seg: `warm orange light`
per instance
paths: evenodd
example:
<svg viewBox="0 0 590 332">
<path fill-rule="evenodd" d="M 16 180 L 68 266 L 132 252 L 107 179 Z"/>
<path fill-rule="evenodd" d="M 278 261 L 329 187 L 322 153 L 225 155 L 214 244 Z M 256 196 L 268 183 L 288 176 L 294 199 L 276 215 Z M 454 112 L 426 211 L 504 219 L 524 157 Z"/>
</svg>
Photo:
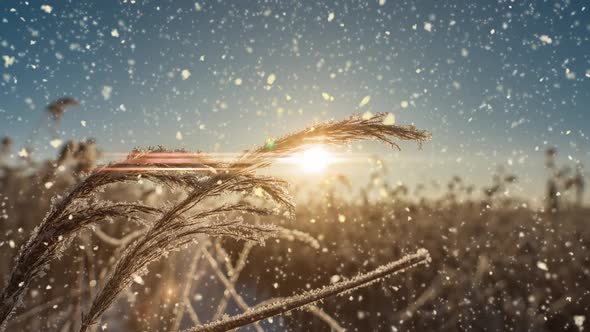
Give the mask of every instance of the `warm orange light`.
<svg viewBox="0 0 590 332">
<path fill-rule="evenodd" d="M 301 166 L 306 172 L 313 173 L 319 173 L 323 171 L 333 162 L 334 158 L 330 153 L 319 146 L 313 146 L 303 151 L 300 155 L 294 157 L 295 162 Z"/>
</svg>

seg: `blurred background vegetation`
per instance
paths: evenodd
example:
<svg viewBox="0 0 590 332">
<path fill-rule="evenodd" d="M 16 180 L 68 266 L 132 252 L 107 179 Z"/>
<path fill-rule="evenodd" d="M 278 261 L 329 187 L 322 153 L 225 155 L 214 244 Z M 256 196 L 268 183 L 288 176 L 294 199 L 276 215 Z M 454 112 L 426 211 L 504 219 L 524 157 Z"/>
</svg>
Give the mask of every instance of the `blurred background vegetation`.
<svg viewBox="0 0 590 332">
<path fill-rule="evenodd" d="M 328 177 L 312 189 L 301 187 L 292 188 L 299 201 L 295 220 L 272 217 L 267 221 L 302 232 L 271 240 L 263 247 L 239 241 L 203 239 L 199 244 L 171 254 L 166 260 L 152 264 L 146 277 L 137 279 L 95 328 L 117 331 L 172 330 L 191 327 L 198 321 L 205 322 L 224 313 L 233 314 L 270 299 L 287 296 L 346 278 L 396 259 L 420 247 L 428 249 L 434 259 L 428 267 L 419 268 L 341 297 L 326 300 L 312 310 L 298 311 L 262 322 L 255 328 L 273 331 L 324 331 L 343 329 L 354 331 L 448 330 L 531 331 L 577 331 L 583 328 L 590 305 L 589 208 L 583 205 L 584 179 L 581 167 L 561 167 L 555 163 L 556 148 L 546 152 L 547 186 L 544 207 L 530 207 L 526 199 L 513 197 L 509 191 L 519 177 L 502 169 L 491 175 L 491 185 L 479 189 L 458 175 L 445 184 L 426 183 L 413 188 L 390 185 L 388 170 L 377 157 L 369 182 L 359 190 L 353 189 L 345 175 Z M 47 274 L 31 287 L 21 308 L 9 323 L 8 330 L 37 331 L 44 328 L 59 331 L 73 331 L 79 323 L 80 316 L 121 251 L 134 237 L 140 226 L 120 220 L 113 221 L 85 231 L 71 243 L 61 259 L 52 263 Z M 52 198 L 62 195 L 96 165 L 101 156 L 100 148 L 93 140 L 64 142 L 56 159 L 40 161 L 22 152 L 19 161 L 8 162 L 8 156 L 14 153 L 10 138 L 3 138 L 0 174 L 0 278 L 6 279 L 19 248 L 48 212 Z M 105 199 L 127 202 L 141 200 L 150 204 L 161 204 L 179 194 L 139 179 L 136 186 L 110 186 L 100 195 Z M 436 187 L 437 198 L 423 195 L 430 187 Z M 326 315 L 334 321 L 327 324 Z"/>
</svg>

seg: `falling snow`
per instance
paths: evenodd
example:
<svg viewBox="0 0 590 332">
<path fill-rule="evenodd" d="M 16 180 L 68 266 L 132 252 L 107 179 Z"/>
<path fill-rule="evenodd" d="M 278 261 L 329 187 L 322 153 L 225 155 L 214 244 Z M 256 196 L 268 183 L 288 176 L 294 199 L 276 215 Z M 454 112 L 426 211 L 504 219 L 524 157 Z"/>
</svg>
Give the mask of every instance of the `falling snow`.
<svg viewBox="0 0 590 332">
<path fill-rule="evenodd" d="M 7 320 L 6 331 L 77 330 L 99 293 L 112 288 L 114 299 L 88 330 L 111 331 L 183 331 L 207 323 L 224 322 L 317 294 L 413 256 L 423 246 L 430 253 L 427 260 L 349 291 L 288 313 L 278 312 L 244 328 L 255 331 L 434 331 L 438 330 L 551 331 L 588 331 L 589 294 L 588 275 L 588 169 L 590 162 L 590 5 L 583 1 L 525 2 L 369 1 L 42 1 L 4 0 L 0 15 L 0 277 L 10 294 L 0 287 L 0 316 L 7 305 L 20 305 Z M 321 135 L 344 119 L 375 125 L 369 128 L 342 126 L 331 139 Z M 136 266 L 139 251 L 150 264 L 129 271 L 119 262 Z M 122 276 L 120 288 L 105 285 L 112 275 Z M 252 163 L 252 150 L 265 155 Z M 365 135 L 362 140 L 347 140 L 353 135 Z M 157 227 L 171 227 L 173 236 Z"/>
</svg>

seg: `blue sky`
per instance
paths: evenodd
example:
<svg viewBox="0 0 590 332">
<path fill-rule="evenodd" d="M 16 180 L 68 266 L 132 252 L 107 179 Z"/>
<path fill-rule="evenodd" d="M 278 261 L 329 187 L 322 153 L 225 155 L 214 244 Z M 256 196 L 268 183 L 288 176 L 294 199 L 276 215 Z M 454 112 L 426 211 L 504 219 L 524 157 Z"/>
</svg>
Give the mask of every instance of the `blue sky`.
<svg viewBox="0 0 590 332">
<path fill-rule="evenodd" d="M 471 1 L 342 1 L 337 3 L 313 1 L 5 1 L 0 1 L 0 135 L 14 137 L 17 146 L 33 145 L 41 157 L 55 152 L 48 142 L 57 135 L 61 139 L 95 137 L 106 152 L 125 152 L 136 146 L 161 145 L 208 151 L 239 151 L 316 121 L 335 119 L 365 111 L 394 113 L 398 123 L 412 123 L 433 133 L 433 141 L 420 150 L 408 144 L 400 155 L 373 144 L 363 144 L 363 153 L 379 155 L 392 164 L 393 180 L 414 183 L 429 179 L 445 181 L 454 174 L 464 174 L 472 183 L 487 184 L 496 165 L 504 165 L 521 176 L 519 191 L 525 195 L 541 193 L 544 176 L 543 151 L 546 146 L 558 146 L 562 164 L 590 163 L 590 115 L 590 4 L 585 1 L 553 2 Z M 83 103 L 65 113 L 57 134 L 47 128 L 49 121 L 43 110 L 49 101 L 69 94 Z M 359 102 L 368 95 L 371 102 L 359 109 Z M 271 74 L 276 78 L 272 84 L 267 83 Z"/>
</svg>

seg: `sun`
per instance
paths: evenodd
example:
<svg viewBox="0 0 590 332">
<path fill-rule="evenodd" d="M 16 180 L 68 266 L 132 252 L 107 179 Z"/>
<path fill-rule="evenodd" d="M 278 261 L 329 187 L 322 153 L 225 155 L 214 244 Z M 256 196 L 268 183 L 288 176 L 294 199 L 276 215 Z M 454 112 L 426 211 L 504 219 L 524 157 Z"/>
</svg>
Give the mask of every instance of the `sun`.
<svg viewBox="0 0 590 332">
<path fill-rule="evenodd" d="M 332 154 L 319 146 L 313 146 L 303 151 L 300 155 L 295 158 L 296 162 L 303 168 L 303 170 L 309 173 L 319 173 L 325 170 L 334 160 Z"/>
</svg>

